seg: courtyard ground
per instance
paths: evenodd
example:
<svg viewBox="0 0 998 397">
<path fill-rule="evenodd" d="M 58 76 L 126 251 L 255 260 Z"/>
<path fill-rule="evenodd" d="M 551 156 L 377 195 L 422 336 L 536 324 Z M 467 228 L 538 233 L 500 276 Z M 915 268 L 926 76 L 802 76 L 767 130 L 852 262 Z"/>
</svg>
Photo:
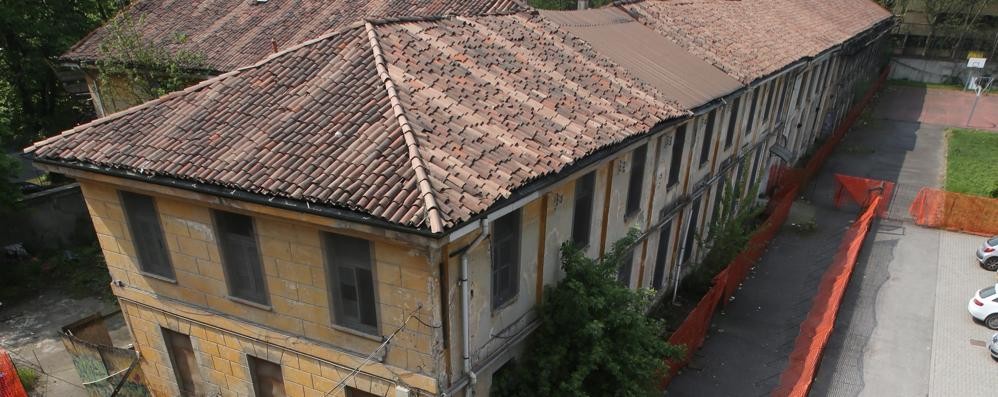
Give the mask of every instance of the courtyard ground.
<svg viewBox="0 0 998 397">
<path fill-rule="evenodd" d="M 711 335 L 689 368 L 671 382 L 666 396 L 768 396 L 778 383 L 802 321 L 811 306 L 813 294 L 845 231 L 860 209 L 852 204 L 836 210 L 832 203 L 834 188 L 833 173 L 898 182 L 898 188 L 887 219 L 875 221 L 859 258 L 811 393 L 815 396 L 898 396 L 902 395 L 959 396 L 993 395 L 998 388 L 998 363 L 992 362 L 981 342 L 992 333 L 970 319 L 965 306 L 973 291 L 994 280 L 994 276 L 973 264 L 973 247 L 980 243 L 980 237 L 922 228 L 911 223 L 906 210 L 920 187 L 942 185 L 945 159 L 944 126 L 928 124 L 919 120 L 945 120 L 964 95 L 957 91 L 887 86 L 870 117 L 853 129 L 795 206 L 813 207 L 818 228 L 809 236 L 784 227 L 733 300 L 714 321 Z M 982 120 L 998 120 L 998 101 L 982 101 L 978 111 Z"/>
</svg>

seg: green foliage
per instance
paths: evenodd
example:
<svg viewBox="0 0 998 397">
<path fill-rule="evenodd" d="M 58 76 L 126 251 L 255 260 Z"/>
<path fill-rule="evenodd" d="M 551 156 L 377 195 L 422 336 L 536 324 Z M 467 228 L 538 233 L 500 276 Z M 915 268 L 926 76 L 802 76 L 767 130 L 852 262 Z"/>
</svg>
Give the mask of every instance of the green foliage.
<svg viewBox="0 0 998 397">
<path fill-rule="evenodd" d="M 502 375 L 495 379 L 492 395 L 499 396 L 639 396 L 656 394 L 656 383 L 665 368 L 664 359 L 679 357 L 683 348 L 667 344 L 662 335 L 663 323 L 643 315 L 652 298 L 651 292 L 630 290 L 615 279 L 622 262 L 631 260 L 630 251 L 637 240 L 637 231 L 632 230 L 625 238 L 615 243 L 607 255 L 598 260 L 588 258 L 579 250 L 566 243 L 561 250 L 561 264 L 567 276 L 555 286 L 546 288 L 543 301 L 538 310 L 541 324 L 529 341 L 525 356 L 511 368 L 503 368 Z"/>
<path fill-rule="evenodd" d="M 26 391 L 33 391 L 37 387 L 39 380 L 39 374 L 33 368 L 27 367 L 22 366 L 17 368 L 17 374 L 23 387 L 24 387 Z"/>
<path fill-rule="evenodd" d="M 115 10 L 118 0 L 71 0 L 49 1 L 25 0 L 3 0 L 3 11 L 0 15 L 0 147 L 21 147 L 39 138 L 67 129 L 89 117 L 90 104 L 83 98 L 74 98 L 66 93 L 56 73 L 56 58 L 65 52 L 75 42 L 97 26 Z"/>
<path fill-rule="evenodd" d="M 540 9 L 555 10 L 572 10 L 577 9 L 578 5 L 577 0 L 529 0 L 530 6 Z M 588 6 L 591 8 L 597 8 L 612 3 L 612 0 L 589 0 Z"/>
<path fill-rule="evenodd" d="M 98 46 L 101 56 L 97 63 L 101 78 L 106 83 L 116 77 L 124 78 L 127 84 L 143 99 L 155 98 L 186 87 L 199 80 L 189 71 L 202 69 L 204 64 L 203 58 L 200 54 L 182 49 L 171 52 L 170 48 L 184 43 L 188 37 L 182 34 L 175 34 L 171 42 L 152 42 L 142 37 L 140 31 L 145 19 L 134 20 L 123 15 L 111 20 L 105 27 L 109 36 Z"/>
<path fill-rule="evenodd" d="M 54 288 L 64 291 L 75 297 L 96 296 L 102 298 L 111 298 L 110 276 L 99 246 L 93 245 L 67 250 L 48 252 L 33 257 L 20 260 L 0 259 L 0 268 L 4 268 L 4 275 L 0 279 L 0 302 L 11 303 L 24 298 L 36 296 L 39 290 Z"/>
<path fill-rule="evenodd" d="M 20 189 L 13 182 L 17 178 L 20 166 L 19 162 L 10 156 L 0 153 L 0 215 L 6 214 L 15 209 L 20 197 Z"/>
<path fill-rule="evenodd" d="M 995 159 L 998 148 L 998 133 L 964 129 L 950 129 L 947 135 L 948 148 L 945 189 L 949 191 L 975 195 L 990 196 L 998 184 L 998 163 Z"/>
<path fill-rule="evenodd" d="M 697 235 L 697 241 L 702 253 L 706 250 L 706 254 L 696 267 L 681 283 L 681 290 L 684 296 L 699 300 L 711 287 L 713 278 L 728 265 L 746 246 L 756 225 L 755 221 L 763 210 L 755 204 L 754 197 L 758 196 L 759 182 L 747 189 L 746 175 L 733 183 L 725 183 L 722 200 L 718 208 L 719 215 L 713 217 L 708 228 L 707 236 Z M 749 167 L 747 160 L 740 166 Z"/>
</svg>

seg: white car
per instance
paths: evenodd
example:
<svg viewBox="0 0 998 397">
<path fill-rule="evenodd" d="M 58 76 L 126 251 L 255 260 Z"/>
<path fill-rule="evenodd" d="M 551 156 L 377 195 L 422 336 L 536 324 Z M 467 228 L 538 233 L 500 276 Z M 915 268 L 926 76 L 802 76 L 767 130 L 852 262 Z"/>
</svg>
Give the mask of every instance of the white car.
<svg viewBox="0 0 998 397">
<path fill-rule="evenodd" d="M 987 345 L 992 358 L 998 360 L 998 333 L 995 333 L 990 339 Z"/>
<path fill-rule="evenodd" d="M 983 321 L 988 328 L 998 330 L 998 294 L 995 289 L 998 288 L 998 284 L 993 286 L 979 290 L 968 304 L 968 309 L 970 313 L 975 319 Z"/>
<path fill-rule="evenodd" d="M 976 257 L 981 267 L 992 272 L 998 270 L 998 236 L 988 238 L 976 252 Z"/>
</svg>

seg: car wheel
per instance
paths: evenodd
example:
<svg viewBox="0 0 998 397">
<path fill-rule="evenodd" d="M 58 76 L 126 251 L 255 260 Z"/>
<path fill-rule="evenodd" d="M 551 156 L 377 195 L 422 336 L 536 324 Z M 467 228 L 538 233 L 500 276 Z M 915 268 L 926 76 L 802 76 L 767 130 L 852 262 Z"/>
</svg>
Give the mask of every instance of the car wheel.
<svg viewBox="0 0 998 397">
<path fill-rule="evenodd" d="M 996 313 L 988 316 L 985 320 L 985 325 L 989 328 L 994 330 L 998 330 L 998 313 Z"/>
<path fill-rule="evenodd" d="M 985 269 L 989 271 L 994 271 L 998 270 L 998 257 L 991 257 L 986 260 L 982 266 Z"/>
</svg>

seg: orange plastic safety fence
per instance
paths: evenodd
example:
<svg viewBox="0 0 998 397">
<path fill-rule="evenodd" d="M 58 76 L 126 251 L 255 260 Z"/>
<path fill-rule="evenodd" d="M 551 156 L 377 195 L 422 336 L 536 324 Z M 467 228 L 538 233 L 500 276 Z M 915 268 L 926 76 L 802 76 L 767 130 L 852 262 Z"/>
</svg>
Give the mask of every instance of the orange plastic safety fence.
<svg viewBox="0 0 998 397">
<path fill-rule="evenodd" d="M 772 395 L 781 397 L 786 396 L 806 396 L 809 390 L 824 348 L 831 334 L 840 304 L 864 240 L 882 199 L 878 196 L 873 198 L 863 213 L 846 233 L 837 253 L 822 279 L 808 315 L 802 324 L 787 366 L 780 378 L 780 384 Z"/>
<path fill-rule="evenodd" d="M 0 397 L 27 397 L 27 394 L 22 385 L 12 361 L 6 351 L 0 351 Z"/>
<path fill-rule="evenodd" d="M 910 214 L 918 225 L 986 236 L 998 235 L 998 200 L 984 197 L 968 195 L 929 188 L 923 188 L 918 193 L 909 210 Z"/>
<path fill-rule="evenodd" d="M 774 199 L 770 201 L 768 210 L 770 215 L 762 227 L 753 234 L 747 247 L 720 273 L 714 278 L 712 287 L 667 341 L 671 344 L 685 346 L 686 350 L 683 358 L 668 361 L 668 371 L 663 378 L 660 386 L 664 389 L 679 370 L 689 362 L 694 352 L 701 347 L 709 329 L 710 322 L 717 307 L 723 302 L 727 302 L 734 292 L 743 281 L 752 265 L 760 258 L 768 244 L 776 234 L 788 215 L 794 199 L 804 183 L 815 175 L 878 90 L 883 84 L 889 72 L 889 68 L 884 68 L 875 84 L 869 89 L 861 101 L 854 105 L 839 126 L 812 157 L 803 169 L 779 167 L 771 171 L 778 181 L 776 185 L 770 187 Z"/>
<path fill-rule="evenodd" d="M 870 179 L 839 174 L 835 174 L 835 178 L 838 188 L 835 195 L 834 202 L 836 207 L 840 207 L 843 193 L 847 193 L 853 202 L 865 207 L 873 197 L 878 196 L 883 197 L 877 210 L 877 214 L 882 218 L 886 216 L 888 205 L 891 201 L 895 187 L 893 182 Z"/>
</svg>

